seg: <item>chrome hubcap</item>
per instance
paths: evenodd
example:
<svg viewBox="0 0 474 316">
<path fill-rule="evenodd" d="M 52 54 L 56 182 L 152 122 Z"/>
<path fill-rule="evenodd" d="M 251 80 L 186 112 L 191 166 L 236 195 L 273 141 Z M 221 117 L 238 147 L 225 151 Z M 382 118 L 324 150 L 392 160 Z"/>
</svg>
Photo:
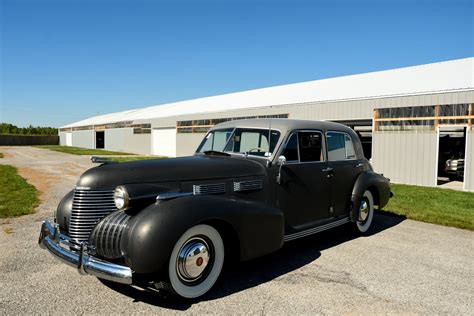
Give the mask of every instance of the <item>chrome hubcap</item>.
<svg viewBox="0 0 474 316">
<path fill-rule="evenodd" d="M 209 247 L 207 243 L 204 239 L 198 237 L 194 237 L 186 242 L 181 248 L 178 254 L 176 265 L 177 271 L 179 278 L 186 282 L 192 282 L 197 280 L 203 275 L 205 270 L 209 263 L 210 255 L 210 251 Z"/>
<path fill-rule="evenodd" d="M 369 214 L 369 205 L 366 200 L 362 200 L 360 206 L 359 217 L 359 221 L 362 222 L 366 220 Z"/>
</svg>

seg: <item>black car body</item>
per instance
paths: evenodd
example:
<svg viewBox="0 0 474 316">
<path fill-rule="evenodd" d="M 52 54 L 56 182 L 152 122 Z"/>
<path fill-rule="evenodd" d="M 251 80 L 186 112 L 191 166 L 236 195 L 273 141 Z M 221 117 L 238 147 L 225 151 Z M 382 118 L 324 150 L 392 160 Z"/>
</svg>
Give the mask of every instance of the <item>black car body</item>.
<svg viewBox="0 0 474 316">
<path fill-rule="evenodd" d="M 194 156 L 168 159 L 103 164 L 87 171 L 81 176 L 75 189 L 63 198 L 57 209 L 54 224 L 43 222 L 39 243 L 65 262 L 77 267 L 83 273 L 126 284 L 138 283 L 143 280 L 164 284 L 183 297 L 198 297 L 207 292 L 213 285 L 220 273 L 224 259 L 236 258 L 242 261 L 265 255 L 279 249 L 285 242 L 350 222 L 361 232 L 366 232 L 370 226 L 375 205 L 386 206 L 391 195 L 388 179 L 374 172 L 364 156 L 359 138 L 353 130 L 343 125 L 329 122 L 279 119 L 255 119 L 222 123 L 211 129 L 202 142 Z"/>
</svg>

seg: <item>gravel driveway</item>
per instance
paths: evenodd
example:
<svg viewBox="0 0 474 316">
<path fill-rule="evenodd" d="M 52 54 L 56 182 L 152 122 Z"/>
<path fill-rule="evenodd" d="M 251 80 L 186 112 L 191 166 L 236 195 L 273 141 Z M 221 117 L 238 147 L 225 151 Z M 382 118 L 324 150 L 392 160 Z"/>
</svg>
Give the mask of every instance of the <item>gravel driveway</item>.
<svg viewBox="0 0 474 316">
<path fill-rule="evenodd" d="M 7 314 L 40 313 L 173 313 L 181 311 L 197 314 L 209 313 L 230 314 L 267 313 L 280 314 L 321 313 L 328 314 L 351 313 L 360 314 L 365 313 L 474 314 L 474 232 L 380 215 L 376 215 L 372 235 L 360 238 L 345 227 L 286 244 L 283 249 L 271 255 L 239 265 L 226 271 L 212 292 L 200 301 L 185 302 L 137 288 L 105 284 L 90 276 L 80 276 L 74 269 L 59 262 L 36 244 L 42 218 L 49 218 L 63 195 L 73 188 L 78 176 L 91 165 L 88 157 L 71 155 L 29 147 L 0 147 L 5 156 L 0 163 L 17 166 L 21 174 L 41 190 L 41 204 L 35 214 L 15 219 L 0 220 L 0 311 Z"/>
</svg>

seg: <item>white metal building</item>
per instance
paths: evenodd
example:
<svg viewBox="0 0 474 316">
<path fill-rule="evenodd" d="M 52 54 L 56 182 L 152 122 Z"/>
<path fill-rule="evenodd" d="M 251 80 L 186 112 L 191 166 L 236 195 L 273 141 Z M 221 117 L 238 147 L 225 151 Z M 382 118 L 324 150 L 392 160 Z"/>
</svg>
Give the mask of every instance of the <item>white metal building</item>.
<svg viewBox="0 0 474 316">
<path fill-rule="evenodd" d="M 265 88 L 172 103 L 97 116 L 64 126 L 60 130 L 60 145 L 96 148 L 153 155 L 180 156 L 192 154 L 205 133 L 213 125 L 226 120 L 254 117 L 281 117 L 286 118 L 336 121 L 349 125 L 361 133 L 366 156 L 372 159 L 375 169 L 391 178 L 393 182 L 431 186 L 440 184 L 440 166 L 450 152 L 459 151 L 455 154 L 465 159 L 465 171 L 462 186 L 465 190 L 474 191 L 474 57 L 456 60 L 369 73 L 306 82 Z"/>
</svg>

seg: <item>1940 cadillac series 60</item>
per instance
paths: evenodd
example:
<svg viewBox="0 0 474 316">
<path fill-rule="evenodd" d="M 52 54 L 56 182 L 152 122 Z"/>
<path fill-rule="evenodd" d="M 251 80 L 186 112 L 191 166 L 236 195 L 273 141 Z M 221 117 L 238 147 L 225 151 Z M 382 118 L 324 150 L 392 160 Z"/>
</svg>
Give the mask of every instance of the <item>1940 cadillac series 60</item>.
<svg viewBox="0 0 474 316">
<path fill-rule="evenodd" d="M 388 179 L 374 172 L 364 156 L 359 138 L 353 130 L 343 125 L 329 122 L 280 119 L 255 119 L 224 122 L 217 125 L 208 132 L 199 146 L 194 156 L 177 158 L 119 163 L 104 163 L 88 170 L 80 177 L 75 188 L 62 199 L 55 213 L 54 223 L 43 221 L 39 241 L 40 245 L 62 261 L 76 267 L 82 273 L 125 284 L 138 284 L 145 281 L 149 284 L 167 284 L 167 288 L 186 298 L 198 297 L 209 291 L 219 277 L 224 261 L 229 259 L 248 260 L 276 251 L 286 242 L 348 223 L 363 234 L 371 226 L 375 205 L 382 207 L 386 205 L 391 195 Z"/>
</svg>

